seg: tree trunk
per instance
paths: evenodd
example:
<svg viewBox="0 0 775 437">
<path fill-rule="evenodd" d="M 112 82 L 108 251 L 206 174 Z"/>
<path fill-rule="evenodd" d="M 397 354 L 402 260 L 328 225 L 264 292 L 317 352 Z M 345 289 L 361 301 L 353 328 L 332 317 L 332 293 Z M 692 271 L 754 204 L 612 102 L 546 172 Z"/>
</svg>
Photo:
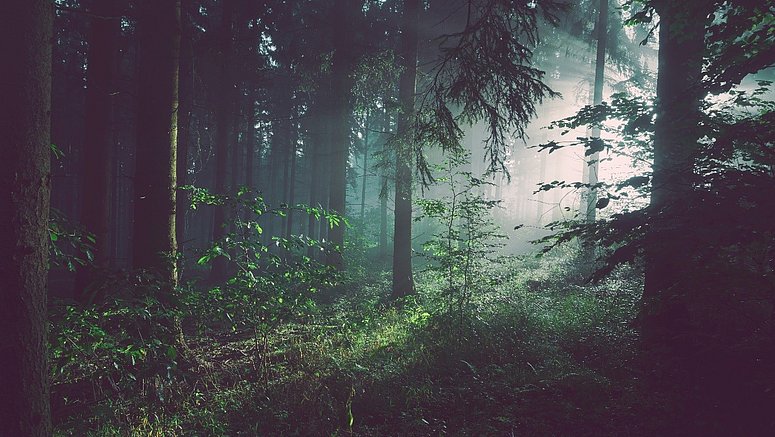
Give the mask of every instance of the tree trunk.
<svg viewBox="0 0 775 437">
<path fill-rule="evenodd" d="M 273 208 L 279 208 L 281 204 L 287 203 L 288 157 L 291 146 L 291 119 L 293 115 L 293 82 L 290 77 L 291 73 L 290 67 L 282 66 L 278 73 L 278 77 L 274 89 L 272 107 L 272 131 L 270 161 L 270 177 L 268 199 Z M 271 238 L 275 236 L 283 236 L 285 232 L 286 219 L 270 214 L 264 234 L 266 244 L 271 244 Z"/>
<path fill-rule="evenodd" d="M 191 137 L 191 114 L 194 97 L 194 57 L 192 39 L 192 30 L 188 15 L 190 0 L 181 0 L 182 23 L 181 21 L 182 30 L 180 68 L 180 84 L 178 114 L 179 121 L 178 132 L 178 143 L 176 173 L 178 187 L 187 184 L 188 159 Z M 176 238 L 180 252 L 184 252 L 186 229 L 186 220 L 189 207 L 188 199 L 184 192 L 178 192 L 177 196 L 176 217 Z"/>
<path fill-rule="evenodd" d="M 656 341 L 663 342 L 675 335 L 689 322 L 683 295 L 687 290 L 681 279 L 691 273 L 692 248 L 686 238 L 686 203 L 692 196 L 694 157 L 700 132 L 698 123 L 703 92 L 700 84 L 704 50 L 706 7 L 696 3 L 660 1 L 656 7 L 660 16 L 659 57 L 652 185 L 650 209 L 655 216 L 646 243 L 646 272 L 642 311 L 642 336 L 645 345 Z"/>
<path fill-rule="evenodd" d="M 177 285 L 177 270 L 174 256 L 177 250 L 176 235 L 176 183 L 178 112 L 178 100 L 180 41 L 180 0 L 145 0 L 138 3 L 138 109 L 136 125 L 137 148 L 136 152 L 133 243 L 134 241 L 133 266 L 159 274 L 161 279 L 172 286 Z"/>
<path fill-rule="evenodd" d="M 2 392 L 0 396 L 0 425 L 3 435 L 42 437 L 51 435 L 46 339 L 46 296 L 49 236 L 48 232 L 50 181 L 50 139 L 52 23 L 53 17 L 52 2 L 45 0 L 12 0 L 4 3 L 0 21 L 0 51 L 6 58 L 0 90 L 3 105 L 0 111 L 0 185 L 0 247 L 4 251 L 0 265 L 0 294 L 2 301 L 0 312 L 0 381 Z"/>
<path fill-rule="evenodd" d="M 256 142 L 257 142 L 255 129 L 256 119 L 255 96 L 251 93 L 248 100 L 247 107 L 248 114 L 247 112 L 248 122 L 246 136 L 246 145 L 245 176 L 245 183 L 248 188 L 255 191 L 254 175 L 254 161 L 256 150 Z"/>
<path fill-rule="evenodd" d="M 361 11 L 362 0 L 337 0 L 332 15 L 334 53 L 332 71 L 331 118 L 332 127 L 331 134 L 331 166 L 329 200 L 329 209 L 341 216 L 346 216 L 346 180 L 350 143 L 350 122 L 351 110 L 350 97 L 352 85 L 351 74 L 354 68 L 355 58 L 352 41 L 355 24 Z M 334 249 L 328 253 L 326 263 L 338 270 L 344 269 L 343 255 L 345 227 L 344 222 L 329 229 L 329 238 Z"/>
<path fill-rule="evenodd" d="M 232 59 L 233 40 L 232 27 L 234 0 L 224 0 L 223 5 L 221 27 L 219 37 L 220 76 L 214 78 L 218 91 L 216 107 L 216 126 L 215 153 L 216 162 L 215 177 L 215 193 L 219 195 L 226 195 L 229 146 L 233 122 L 234 100 L 235 96 L 233 79 L 230 66 Z M 215 206 L 213 214 L 213 241 L 220 244 L 227 234 L 227 210 L 225 206 Z M 227 259 L 223 256 L 213 258 L 209 280 L 217 282 L 224 280 L 227 274 Z"/>
<path fill-rule="evenodd" d="M 83 176 L 81 186 L 81 206 L 80 223 L 89 232 L 94 233 L 95 243 L 93 266 L 85 266 L 77 271 L 75 283 L 75 296 L 88 299 L 84 293 L 89 284 L 94 280 L 95 269 L 107 269 L 110 257 L 109 224 L 110 210 L 112 153 L 113 149 L 112 110 L 112 94 L 115 54 L 117 49 L 116 40 L 118 29 L 118 20 L 92 17 L 89 42 L 83 154 Z M 96 16 L 107 17 L 114 15 L 113 2 L 109 0 L 94 1 L 90 9 Z"/>
<path fill-rule="evenodd" d="M 380 224 L 379 239 L 380 257 L 384 260 L 388 258 L 387 235 L 388 211 L 387 205 L 388 201 L 388 179 L 387 172 L 384 167 L 381 170 L 380 206 Z M 386 154 L 387 150 L 385 139 L 391 131 L 391 118 L 389 113 L 386 108 L 383 113 L 383 123 L 382 146 L 383 160 L 387 160 Z"/>
<path fill-rule="evenodd" d="M 295 123 L 294 124 L 289 160 L 290 172 L 289 179 L 287 183 L 288 187 L 288 200 L 289 210 L 287 216 L 287 221 L 285 238 L 290 239 L 293 233 L 294 213 L 294 209 L 296 193 L 296 175 L 297 161 L 296 157 L 298 140 L 297 142 L 298 129 Z"/>
<path fill-rule="evenodd" d="M 598 12 L 597 29 L 597 42 L 594 87 L 592 103 L 595 106 L 602 104 L 604 84 L 604 78 L 606 59 L 606 49 L 608 30 L 608 5 L 609 0 L 600 0 Z M 588 184 L 592 187 L 598 183 L 598 176 L 600 153 L 596 152 L 589 156 L 585 156 L 584 173 L 584 182 Z M 584 218 L 586 222 L 593 223 L 596 219 L 597 190 L 594 188 L 589 188 L 586 193 L 586 198 L 583 204 Z M 598 126 L 592 128 L 589 136 L 592 138 L 600 138 L 601 131 Z"/>
<path fill-rule="evenodd" d="M 392 298 L 401 298 L 414 292 L 414 286 L 412 270 L 412 247 L 411 243 L 412 225 L 412 179 L 413 145 L 412 121 L 414 116 L 414 102 L 416 86 L 419 18 L 421 5 L 420 0 L 405 0 L 402 22 L 401 51 L 401 62 L 403 69 L 400 79 L 399 90 L 399 102 L 401 109 L 399 116 L 397 130 L 398 140 L 396 154 L 394 233 L 392 284 Z"/>
<path fill-rule="evenodd" d="M 366 194 L 368 162 L 369 134 L 371 129 L 369 112 L 367 112 L 365 124 L 365 130 L 363 142 L 364 149 L 363 152 L 363 165 L 361 183 L 361 205 L 360 212 L 361 226 L 365 226 L 365 216 Z"/>
<path fill-rule="evenodd" d="M 312 119 L 308 144 L 304 155 L 308 157 L 310 177 L 309 205 L 313 207 L 323 207 L 325 203 L 322 197 L 325 192 L 322 188 L 323 183 L 324 161 L 326 154 L 328 136 L 327 127 L 324 117 L 327 112 L 324 107 L 327 97 L 327 83 L 320 83 L 311 115 Z M 320 241 L 322 237 L 320 226 L 324 220 L 318 220 L 312 215 L 308 216 L 308 237 Z M 312 259 L 317 259 L 319 251 L 310 246 L 307 251 L 307 256 Z"/>
</svg>

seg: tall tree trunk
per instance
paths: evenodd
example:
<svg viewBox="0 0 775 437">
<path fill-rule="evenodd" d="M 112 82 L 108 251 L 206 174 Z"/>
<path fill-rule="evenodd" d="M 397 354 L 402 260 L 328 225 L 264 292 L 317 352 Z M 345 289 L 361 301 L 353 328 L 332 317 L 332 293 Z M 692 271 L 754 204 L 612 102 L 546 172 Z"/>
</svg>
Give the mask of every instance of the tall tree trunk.
<svg viewBox="0 0 775 437">
<path fill-rule="evenodd" d="M 604 78 L 606 59 L 606 48 L 608 32 L 608 14 L 609 0 L 600 0 L 598 11 L 597 30 L 597 42 L 594 86 L 592 104 L 595 106 L 602 104 L 604 84 Z M 585 156 L 584 171 L 584 182 L 588 184 L 592 187 L 598 183 L 598 176 L 600 153 L 596 152 L 589 156 Z M 593 188 L 587 190 L 583 205 L 584 218 L 586 222 L 591 223 L 596 220 L 597 189 Z M 589 136 L 592 138 L 600 138 L 600 128 L 596 126 L 592 128 Z"/>
<path fill-rule="evenodd" d="M 383 166 L 381 170 L 380 205 L 380 223 L 379 240 L 380 256 L 383 260 L 387 259 L 388 254 L 387 237 L 388 211 L 387 205 L 388 203 L 388 178 L 386 169 Z M 390 115 L 387 109 L 384 109 L 383 116 L 383 133 L 381 134 L 382 140 L 382 158 L 386 163 L 388 158 L 384 155 L 387 153 L 387 142 L 385 139 L 389 134 L 391 130 Z"/>
<path fill-rule="evenodd" d="M 272 129 L 269 173 L 270 178 L 267 196 L 272 207 L 277 208 L 282 204 L 287 203 L 288 157 L 292 141 L 291 137 L 292 131 L 291 119 L 293 115 L 293 103 L 294 85 L 290 77 L 291 72 L 290 67 L 283 66 L 279 72 L 274 92 L 272 98 Z M 266 244 L 270 244 L 273 236 L 284 236 L 286 221 L 281 217 L 270 215 L 268 219 L 267 228 L 264 233 Z"/>
<path fill-rule="evenodd" d="M 392 298 L 401 298 L 414 292 L 414 286 L 412 270 L 412 247 L 411 243 L 412 225 L 412 180 L 413 144 L 412 122 L 414 115 L 414 103 L 416 86 L 419 18 L 421 4 L 420 0 L 404 0 L 404 8 L 402 20 L 401 53 L 401 64 L 403 68 L 400 79 L 399 90 L 399 102 L 401 110 L 398 121 L 397 132 L 398 138 L 396 156 L 393 265 L 392 278 Z"/>
<path fill-rule="evenodd" d="M 216 127 L 215 150 L 216 165 L 215 174 L 215 194 L 226 195 L 227 185 L 226 181 L 228 166 L 229 143 L 231 139 L 235 95 L 233 78 L 231 72 L 231 68 L 233 44 L 233 20 L 234 0 L 224 0 L 223 5 L 221 26 L 219 36 L 219 46 L 220 76 L 214 78 L 218 90 L 216 112 Z M 227 235 L 227 210 L 225 206 L 215 206 L 213 216 L 213 240 L 220 243 Z M 218 256 L 213 259 L 210 275 L 210 280 L 216 282 L 224 280 L 227 274 L 227 259 L 223 256 Z"/>
<path fill-rule="evenodd" d="M 110 211 L 112 155 L 113 148 L 112 111 L 112 93 L 118 26 L 118 20 L 101 18 L 115 15 L 113 0 L 101 0 L 92 2 L 91 12 L 97 17 L 91 19 L 88 60 L 83 155 L 83 175 L 81 187 L 81 205 L 80 224 L 95 236 L 94 268 L 107 268 L 110 257 L 109 224 Z M 88 298 L 84 294 L 86 288 L 94 279 L 95 270 L 90 265 L 78 270 L 75 282 L 75 295 L 81 298 Z"/>
<path fill-rule="evenodd" d="M 0 115 L 0 246 L 4 252 L 0 265 L 0 333 L 0 383 L 2 390 L 0 397 L 0 428 L 4 435 L 42 437 L 51 435 L 46 339 L 46 296 L 49 237 L 48 230 L 50 186 L 51 70 L 53 3 L 47 0 L 13 0 L 4 2 L 0 22 L 0 52 L 6 57 L 0 89 L 1 106 Z"/>
<path fill-rule="evenodd" d="M 642 338 L 645 344 L 665 341 L 688 324 L 688 312 L 683 297 L 688 285 L 680 280 L 691 272 L 692 247 L 686 239 L 686 216 L 685 205 L 692 195 L 694 157 L 700 132 L 698 124 L 703 93 L 701 85 L 705 30 L 704 25 L 709 8 L 707 2 L 672 2 L 666 1 L 655 2 L 660 17 L 659 58 L 651 201 L 649 208 L 655 216 L 646 243 L 646 269 L 642 313 Z"/>
<path fill-rule="evenodd" d="M 350 97 L 352 85 L 351 74 L 354 68 L 355 57 L 352 40 L 355 25 L 361 12 L 362 0 L 338 0 L 331 12 L 331 23 L 334 27 L 333 34 L 334 53 L 332 71 L 331 113 L 332 120 L 331 141 L 331 166 L 329 200 L 329 208 L 341 216 L 346 216 L 346 175 L 348 164 L 350 141 L 350 122 L 351 110 Z M 325 263 L 341 271 L 344 267 L 343 257 L 345 225 L 341 223 L 329 229 L 329 239 L 334 248 L 329 254 Z"/>
<path fill-rule="evenodd" d="M 290 239 L 293 233 L 294 215 L 294 210 L 296 191 L 296 179 L 297 159 L 296 157 L 298 140 L 297 142 L 298 129 L 295 122 L 293 132 L 289 159 L 290 173 L 288 183 L 288 200 L 289 210 L 287 216 L 287 221 L 285 238 Z"/>
<path fill-rule="evenodd" d="M 255 97 L 253 93 L 250 92 L 247 105 L 247 120 L 246 143 L 245 176 L 245 183 L 248 188 L 255 191 L 254 175 L 254 161 L 256 150 L 256 142 L 257 142 L 255 126 L 256 122 L 255 111 Z"/>
<path fill-rule="evenodd" d="M 177 270 L 174 256 L 177 250 L 176 235 L 176 182 L 180 45 L 180 0 L 144 0 L 139 2 L 138 19 L 138 109 L 136 127 L 137 148 L 136 153 L 133 240 L 134 244 L 133 265 L 159 274 L 162 280 L 173 286 L 177 284 Z"/>
<path fill-rule="evenodd" d="M 311 114 L 312 119 L 309 139 L 305 153 L 308 158 L 310 178 L 309 205 L 315 207 L 323 207 L 324 202 L 322 198 L 324 192 L 322 188 L 325 153 L 327 146 L 326 142 L 329 137 L 324 117 L 327 112 L 324 107 L 327 97 L 327 84 L 321 82 Z M 324 220 L 317 220 L 312 214 L 308 218 L 308 237 L 320 241 L 321 237 L 320 226 Z M 308 247 L 307 256 L 312 259 L 317 259 L 318 251 L 313 247 Z"/>
<path fill-rule="evenodd" d="M 360 213 L 361 225 L 365 226 L 365 216 L 366 194 L 366 188 L 368 164 L 369 132 L 371 128 L 369 112 L 367 112 L 365 124 L 365 130 L 363 144 L 364 142 L 363 161 L 363 166 L 361 182 L 361 204 Z"/>
<path fill-rule="evenodd" d="M 181 21 L 182 30 L 180 68 L 180 84 L 178 114 L 179 119 L 178 134 L 178 143 L 176 173 L 178 186 L 187 185 L 188 158 L 191 138 L 191 114 L 194 98 L 194 57 L 192 39 L 192 30 L 188 12 L 191 5 L 191 0 L 181 0 Z M 177 195 L 176 218 L 176 238 L 180 252 L 184 252 L 188 206 L 188 197 L 180 191 Z"/>
</svg>

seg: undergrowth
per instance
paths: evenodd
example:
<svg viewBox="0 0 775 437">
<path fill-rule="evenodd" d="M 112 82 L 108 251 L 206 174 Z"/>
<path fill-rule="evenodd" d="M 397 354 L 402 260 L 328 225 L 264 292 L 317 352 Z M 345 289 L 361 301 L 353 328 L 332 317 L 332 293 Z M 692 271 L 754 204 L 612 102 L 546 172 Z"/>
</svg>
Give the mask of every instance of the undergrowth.
<svg viewBox="0 0 775 437">
<path fill-rule="evenodd" d="M 557 280 L 565 254 L 542 259 L 510 258 L 491 263 L 488 291 L 474 297 L 464 324 L 445 310 L 441 299 L 444 279 L 431 271 L 418 278 L 418 294 L 396 305 L 388 304 L 389 276 L 381 272 L 340 287 L 339 297 L 321 305 L 303 321 L 287 322 L 260 340 L 251 329 L 207 331 L 189 334 L 189 344 L 199 363 L 171 377 L 163 399 L 149 389 L 128 396 L 120 387 L 102 387 L 103 396 L 86 396 L 90 403 L 79 403 L 58 418 L 57 435 L 129 436 L 350 435 L 549 435 L 636 434 L 647 426 L 635 419 L 639 399 L 633 362 L 635 334 L 631 319 L 641 283 L 637 271 L 623 268 L 602 284 L 593 285 Z M 66 372 L 56 377 L 60 387 L 72 383 Z"/>
</svg>

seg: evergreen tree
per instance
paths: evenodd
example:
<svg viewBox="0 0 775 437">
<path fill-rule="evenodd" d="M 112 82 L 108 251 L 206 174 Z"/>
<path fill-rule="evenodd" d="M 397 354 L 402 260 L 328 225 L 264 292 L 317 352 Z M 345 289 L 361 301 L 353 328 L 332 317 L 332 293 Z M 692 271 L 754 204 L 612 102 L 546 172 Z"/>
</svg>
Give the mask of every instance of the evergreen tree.
<svg viewBox="0 0 775 437">
<path fill-rule="evenodd" d="M 49 235 L 48 230 L 50 182 L 50 139 L 52 24 L 53 16 L 52 3 L 46 0 L 15 0 L 4 3 L 4 12 L 0 17 L 0 52 L 6 61 L 0 91 L 3 104 L 0 113 L 0 191 L 0 247 L 5 252 L 0 265 L 0 329 L 2 333 L 0 340 L 0 430 L 4 435 L 15 436 L 46 437 L 51 436 L 46 338 L 46 307 Z"/>
</svg>

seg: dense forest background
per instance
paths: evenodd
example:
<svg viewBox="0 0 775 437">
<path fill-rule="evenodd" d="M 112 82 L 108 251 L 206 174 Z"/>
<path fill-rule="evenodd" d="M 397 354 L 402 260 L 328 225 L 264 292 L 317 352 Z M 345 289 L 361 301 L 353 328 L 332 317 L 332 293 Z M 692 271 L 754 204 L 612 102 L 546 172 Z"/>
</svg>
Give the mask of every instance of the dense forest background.
<svg viewBox="0 0 775 437">
<path fill-rule="evenodd" d="M 4 58 L 0 118 L 0 289 L 3 299 L 0 317 L 0 436 L 91 435 L 774 435 L 775 426 L 775 6 L 765 0 L 576 0 L 7 0 L 0 21 L 0 51 Z"/>
</svg>

